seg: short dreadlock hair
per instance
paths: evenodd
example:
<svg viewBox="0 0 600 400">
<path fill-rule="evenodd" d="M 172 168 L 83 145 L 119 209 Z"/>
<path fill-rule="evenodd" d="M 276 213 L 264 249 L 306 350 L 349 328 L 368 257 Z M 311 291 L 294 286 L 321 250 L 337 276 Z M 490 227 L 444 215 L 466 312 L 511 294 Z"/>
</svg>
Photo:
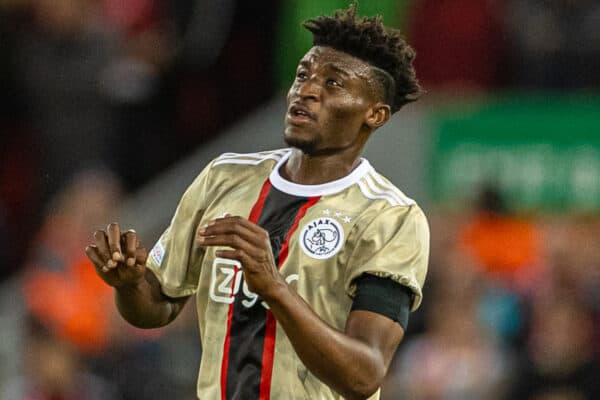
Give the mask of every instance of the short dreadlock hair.
<svg viewBox="0 0 600 400">
<path fill-rule="evenodd" d="M 304 21 L 303 26 L 313 34 L 313 45 L 330 47 L 360 59 L 372 65 L 375 76 L 382 86 L 384 93 L 384 100 L 390 105 L 392 113 L 398 111 L 403 105 L 415 101 L 423 92 L 418 82 L 413 64 L 416 52 L 406 43 L 399 30 L 384 27 L 381 16 L 369 17 L 357 17 L 356 11 L 357 7 L 355 1 L 345 10 L 337 10 L 333 16 L 322 16 Z"/>
</svg>

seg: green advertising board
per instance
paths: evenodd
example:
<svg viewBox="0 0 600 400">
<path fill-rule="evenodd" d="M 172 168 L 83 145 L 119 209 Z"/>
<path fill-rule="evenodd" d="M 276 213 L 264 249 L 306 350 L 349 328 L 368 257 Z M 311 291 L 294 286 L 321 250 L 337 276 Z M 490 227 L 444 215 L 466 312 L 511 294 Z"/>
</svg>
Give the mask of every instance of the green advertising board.
<svg viewBox="0 0 600 400">
<path fill-rule="evenodd" d="M 474 191 L 483 184 L 491 183 L 498 186 L 513 206 L 519 209 L 572 210 L 600 210 L 600 98 L 526 98 L 513 97 L 467 106 L 450 108 L 434 113 L 433 122 L 435 133 L 429 161 L 429 177 L 431 195 L 434 200 L 458 205 L 473 196 Z"/>
</svg>

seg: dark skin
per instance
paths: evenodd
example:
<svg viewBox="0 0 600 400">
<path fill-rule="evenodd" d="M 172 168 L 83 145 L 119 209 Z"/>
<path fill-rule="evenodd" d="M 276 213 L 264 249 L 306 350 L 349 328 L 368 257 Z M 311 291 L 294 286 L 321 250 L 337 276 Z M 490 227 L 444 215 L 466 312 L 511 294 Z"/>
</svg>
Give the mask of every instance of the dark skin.
<svg viewBox="0 0 600 400">
<path fill-rule="evenodd" d="M 388 318 L 372 312 L 358 310 L 350 312 L 343 332 L 336 329 L 321 319 L 303 299 L 287 284 L 275 265 L 268 232 L 240 216 L 226 216 L 215 220 L 197 230 L 196 239 L 201 246 L 226 247 L 230 250 L 218 250 L 216 256 L 238 260 L 243 266 L 244 278 L 250 290 L 263 299 L 288 337 L 300 359 L 313 374 L 349 400 L 368 398 L 381 386 L 394 353 L 404 334 L 402 327 Z M 368 64 L 344 53 L 325 47 L 313 47 L 300 62 L 296 78 L 288 94 L 288 112 L 286 116 L 285 140 L 293 149 L 291 156 L 280 172 L 287 180 L 302 184 L 319 184 L 344 177 L 358 165 L 361 152 L 371 133 L 390 119 L 390 107 L 382 101 L 382 97 L 374 87 Z M 104 281 L 115 288 L 117 305 L 123 317 L 136 326 L 153 327 L 166 325 L 176 317 L 188 298 L 174 299 L 161 294 L 158 280 L 145 266 L 147 255 L 133 231 L 121 233 L 118 224 L 110 224 L 105 232 L 99 231 L 94 234 L 95 243 L 86 248 L 86 252 Z"/>
</svg>

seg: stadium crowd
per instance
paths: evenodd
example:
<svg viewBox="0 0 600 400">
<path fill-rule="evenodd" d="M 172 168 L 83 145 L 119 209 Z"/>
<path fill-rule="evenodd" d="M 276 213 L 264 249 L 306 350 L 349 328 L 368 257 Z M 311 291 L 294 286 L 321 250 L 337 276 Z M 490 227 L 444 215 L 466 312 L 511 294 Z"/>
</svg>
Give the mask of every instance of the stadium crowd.
<svg viewBox="0 0 600 400">
<path fill-rule="evenodd" d="M 96 0 L 0 0 L 0 222 L 0 361 L 0 399 L 193 399 L 200 353 L 194 310 L 190 307 L 168 329 L 144 331 L 128 326 L 117 314 L 110 289 L 99 280 L 83 251 L 95 229 L 116 218 L 121 201 L 179 160 L 283 90 L 293 75 L 280 60 L 300 58 L 287 43 L 304 43 L 295 36 L 301 19 L 347 6 L 347 1 L 258 2 L 185 0 L 176 2 Z M 383 390 L 382 399 L 510 399 L 575 400 L 600 398 L 600 220 L 597 213 L 517 212 L 494 187 L 473 188 L 472 200 L 459 209 L 422 199 L 432 231 L 431 258 L 423 305 L 410 319 L 408 332 L 395 358 Z M 442 0 L 384 1 L 361 5 L 366 10 L 384 8 L 387 22 L 401 27 L 417 51 L 416 72 L 431 95 L 424 108 L 459 96 L 475 98 L 506 90 L 598 93 L 600 89 L 600 5 L 594 0 Z"/>
</svg>

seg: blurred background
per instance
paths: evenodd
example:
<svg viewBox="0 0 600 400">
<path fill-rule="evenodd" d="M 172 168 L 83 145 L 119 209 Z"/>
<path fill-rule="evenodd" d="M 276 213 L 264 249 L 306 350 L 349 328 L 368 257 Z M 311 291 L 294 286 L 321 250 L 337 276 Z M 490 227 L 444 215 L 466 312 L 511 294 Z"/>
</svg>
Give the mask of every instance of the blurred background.
<svg viewBox="0 0 600 400">
<path fill-rule="evenodd" d="M 218 1 L 188 0 L 0 0 L 0 393 L 0 400 L 42 399 L 194 399 L 200 349 L 193 302 L 173 325 L 158 331 L 143 331 L 127 326 L 116 313 L 110 290 L 96 277 L 83 251 L 95 231 L 115 219 L 137 230 L 149 248 L 167 225 L 184 189 L 208 161 L 225 151 L 248 152 L 281 147 L 286 90 L 292 81 L 297 60 L 310 48 L 310 35 L 299 27 L 302 20 L 348 6 L 348 0 Z M 373 165 L 425 208 L 432 230 L 432 253 L 423 306 L 411 318 L 407 335 L 396 355 L 383 390 L 383 399 L 462 400 L 492 399 L 581 400 L 600 398 L 600 29 L 599 0 L 377 0 L 360 2 L 361 15 L 383 14 L 387 25 L 400 28 L 417 51 L 416 72 L 429 94 L 416 103 L 404 107 L 369 143 L 366 155 Z"/>
</svg>

